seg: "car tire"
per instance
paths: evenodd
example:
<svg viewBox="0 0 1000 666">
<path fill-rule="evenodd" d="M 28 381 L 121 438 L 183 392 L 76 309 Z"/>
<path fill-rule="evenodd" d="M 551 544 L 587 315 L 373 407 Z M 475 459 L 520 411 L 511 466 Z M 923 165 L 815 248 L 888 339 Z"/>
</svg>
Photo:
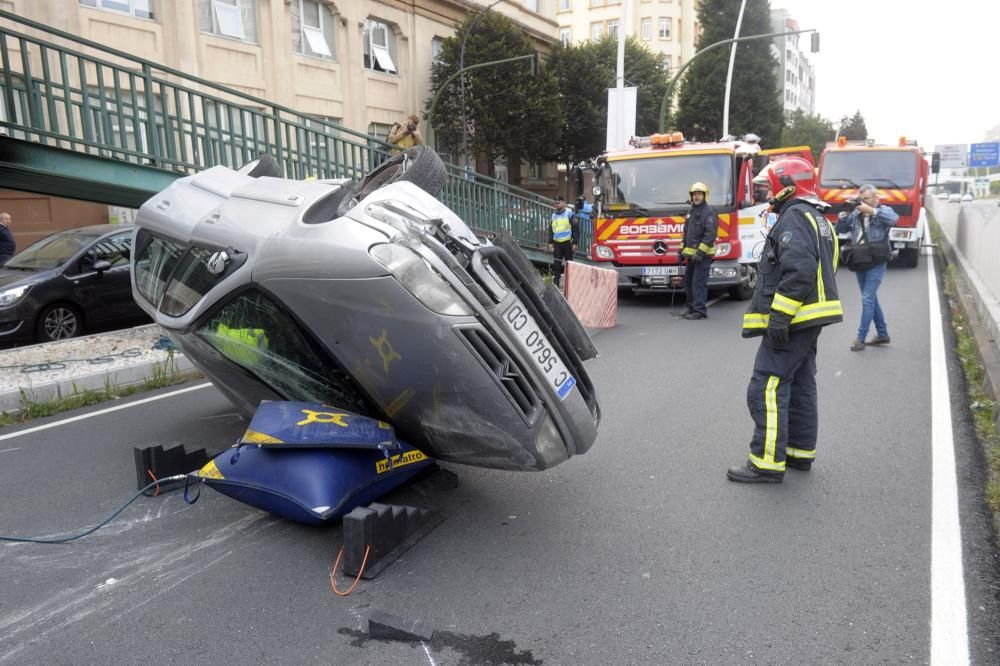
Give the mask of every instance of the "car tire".
<svg viewBox="0 0 1000 666">
<path fill-rule="evenodd" d="M 400 154 L 390 158 L 368 173 L 362 181 L 356 199 L 362 199 L 376 190 L 393 182 L 406 181 L 416 185 L 433 196 L 437 196 L 447 180 L 447 172 L 443 162 L 434 150 L 425 145 L 417 145 Z"/>
<path fill-rule="evenodd" d="M 282 177 L 283 173 L 279 163 L 270 154 L 261 154 L 258 158 L 242 166 L 238 171 L 253 178 L 266 177 Z"/>
<path fill-rule="evenodd" d="M 46 342 L 77 337 L 83 332 L 83 318 L 78 308 L 68 303 L 54 303 L 45 307 L 41 312 L 37 320 L 36 329 L 37 338 L 41 341 Z"/>
</svg>

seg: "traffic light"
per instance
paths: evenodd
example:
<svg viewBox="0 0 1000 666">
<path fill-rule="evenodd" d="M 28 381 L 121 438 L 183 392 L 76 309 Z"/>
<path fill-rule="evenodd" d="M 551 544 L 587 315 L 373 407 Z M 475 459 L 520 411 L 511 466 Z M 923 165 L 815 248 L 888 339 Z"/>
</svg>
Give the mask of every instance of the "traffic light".
<svg viewBox="0 0 1000 666">
<path fill-rule="evenodd" d="M 817 31 L 810 34 L 811 42 L 811 52 L 815 53 L 819 52 L 820 48 L 820 35 Z"/>
</svg>

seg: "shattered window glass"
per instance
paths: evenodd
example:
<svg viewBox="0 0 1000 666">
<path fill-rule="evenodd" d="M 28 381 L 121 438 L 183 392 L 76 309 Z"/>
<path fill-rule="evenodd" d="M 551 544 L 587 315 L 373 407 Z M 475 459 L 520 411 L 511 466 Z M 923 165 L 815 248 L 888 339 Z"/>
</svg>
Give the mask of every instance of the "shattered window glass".
<svg viewBox="0 0 1000 666">
<path fill-rule="evenodd" d="M 187 312 L 222 278 L 221 274 L 213 274 L 208 270 L 207 265 L 209 259 L 215 251 L 203 248 L 192 248 L 182 261 L 170 282 L 159 309 L 165 314 L 176 317 L 183 315 Z"/>
<path fill-rule="evenodd" d="M 287 400 L 319 402 L 368 416 L 379 417 L 352 378 L 336 361 L 320 350 L 303 332 L 294 320 L 264 294 L 256 290 L 249 290 L 239 294 L 195 332 L 221 354 L 254 375 Z"/>
<path fill-rule="evenodd" d="M 167 281 L 173 271 L 185 249 L 183 245 L 161 238 L 153 237 L 140 251 L 135 261 L 134 270 L 135 283 L 138 290 L 143 297 L 154 306 L 158 304 L 166 286 Z M 141 237 L 138 244 L 142 246 Z"/>
</svg>

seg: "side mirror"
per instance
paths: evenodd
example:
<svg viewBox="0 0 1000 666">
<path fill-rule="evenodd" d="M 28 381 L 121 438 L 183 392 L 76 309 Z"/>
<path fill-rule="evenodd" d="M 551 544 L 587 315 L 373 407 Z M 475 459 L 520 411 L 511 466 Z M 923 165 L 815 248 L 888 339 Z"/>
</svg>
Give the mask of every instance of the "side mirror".
<svg viewBox="0 0 1000 666">
<path fill-rule="evenodd" d="M 109 261 L 103 260 L 97 260 L 93 265 L 92 269 L 100 274 L 110 269 L 111 265 Z"/>
</svg>

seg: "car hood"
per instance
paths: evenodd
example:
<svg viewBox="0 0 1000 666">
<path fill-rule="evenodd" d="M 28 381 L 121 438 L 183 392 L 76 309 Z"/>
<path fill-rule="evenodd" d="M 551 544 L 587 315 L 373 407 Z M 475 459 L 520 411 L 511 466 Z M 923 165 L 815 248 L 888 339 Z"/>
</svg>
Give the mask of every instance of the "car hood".
<svg viewBox="0 0 1000 666">
<path fill-rule="evenodd" d="M 36 282 L 43 276 L 48 276 L 50 271 L 26 271 L 0 268 L 0 289 L 17 286 Z"/>
</svg>

